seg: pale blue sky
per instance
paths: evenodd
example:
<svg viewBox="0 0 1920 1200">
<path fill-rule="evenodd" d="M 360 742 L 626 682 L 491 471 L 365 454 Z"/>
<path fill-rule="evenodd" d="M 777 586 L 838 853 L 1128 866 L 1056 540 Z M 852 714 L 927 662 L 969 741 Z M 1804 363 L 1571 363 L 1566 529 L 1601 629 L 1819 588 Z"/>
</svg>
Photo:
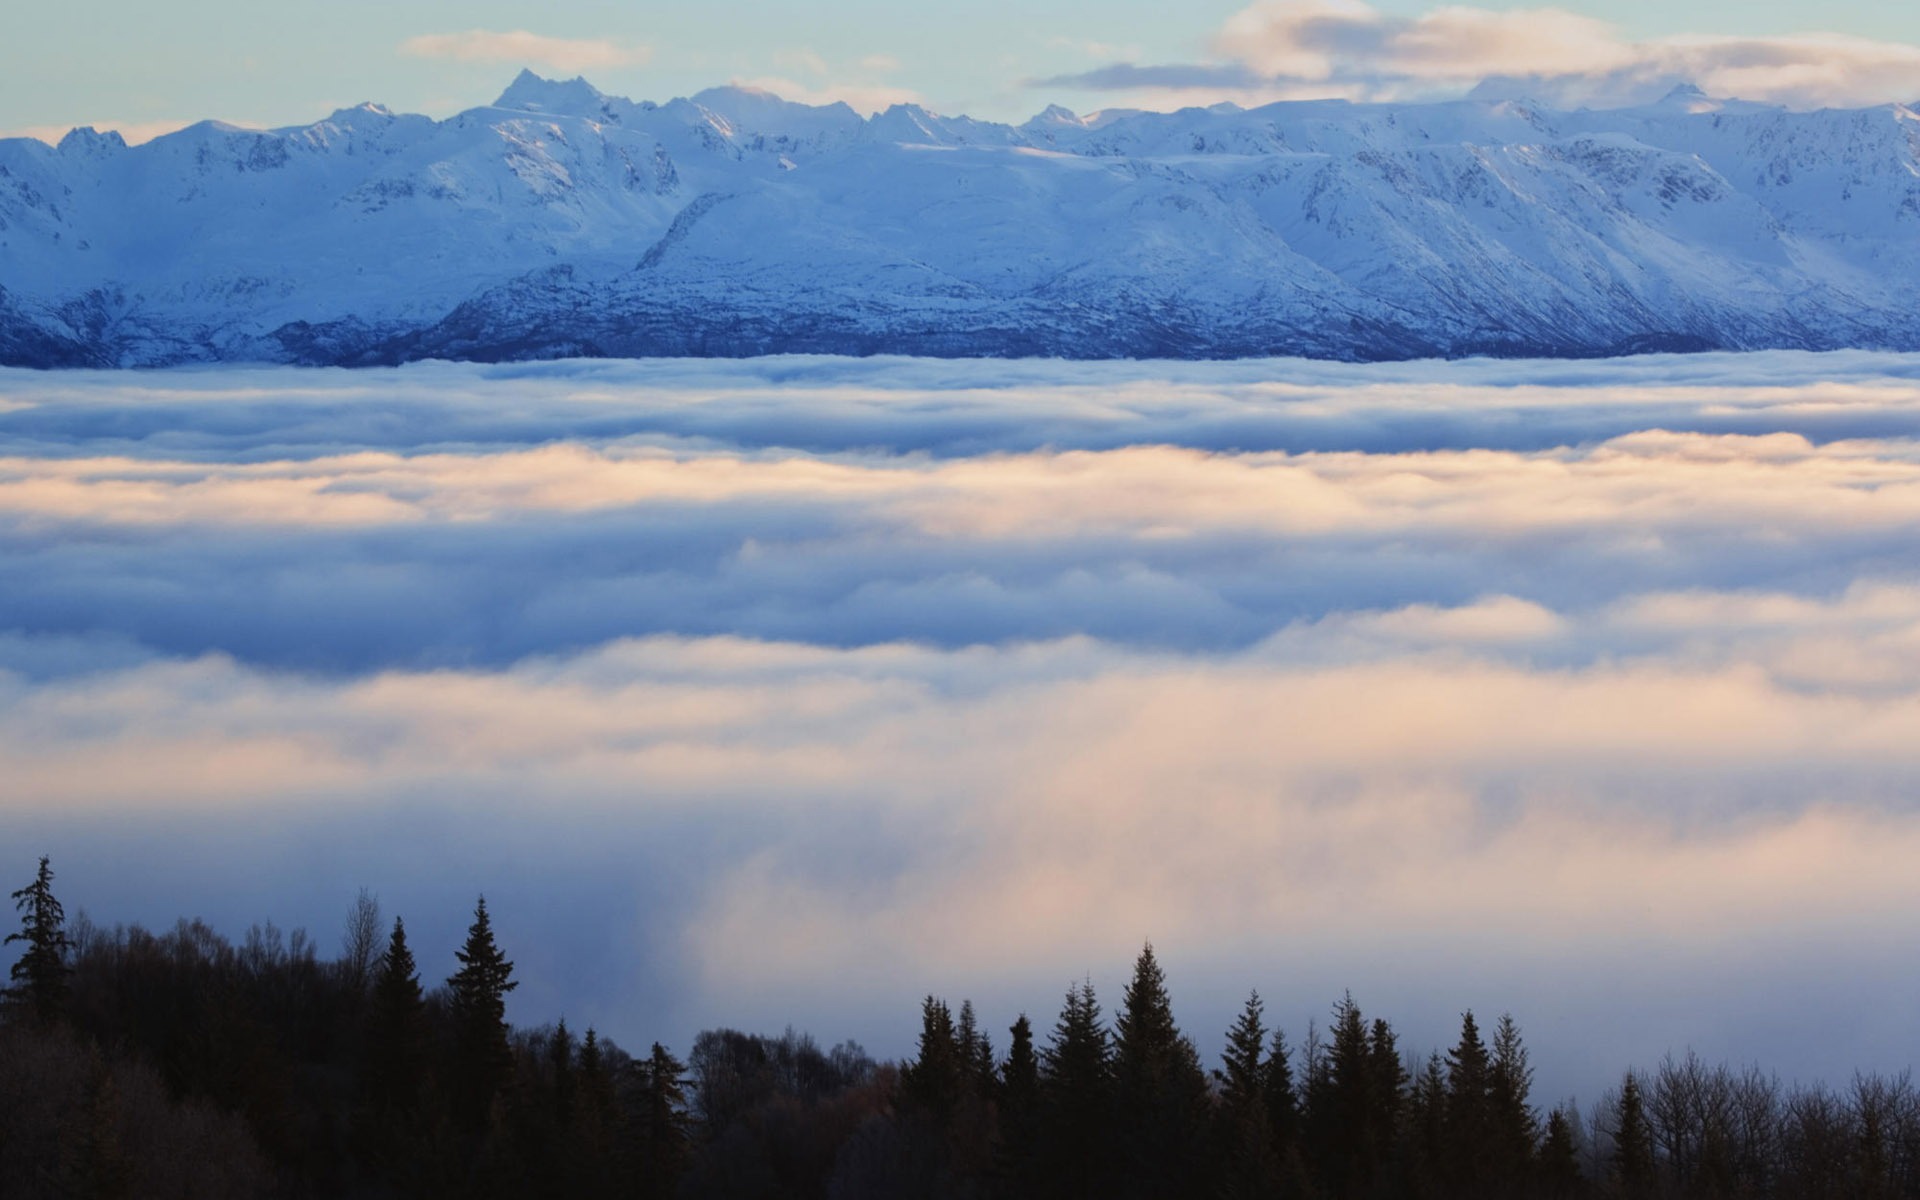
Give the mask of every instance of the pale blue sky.
<svg viewBox="0 0 1920 1200">
<path fill-rule="evenodd" d="M 152 5 L 119 0 L 70 0 L 66 4 L 11 4 L 0 43 L 0 130 L 46 129 L 87 122 L 133 126 L 215 116 L 256 125 L 314 120 L 335 107 L 372 99 L 399 109 L 443 115 L 491 100 L 522 63 L 456 60 L 403 53 L 408 38 L 479 30 L 526 31 L 552 38 L 594 40 L 651 52 L 645 64 L 588 66 L 583 72 L 604 90 L 638 98 L 664 99 L 730 80 L 789 80 L 824 97 L 851 86 L 877 98 L 903 91 L 942 111 L 1018 120 L 1055 101 L 1083 111 L 1139 97 L 1028 83 L 1032 79 L 1081 73 L 1112 62 L 1196 64 L 1221 60 L 1215 37 L 1244 0 L 1208 0 L 1176 7 L 1159 0 L 995 0 L 963 6 L 906 6 L 887 0 L 840 0 L 831 4 L 733 0 L 640 4 L 566 0 L 539 6 L 483 0 L 452 5 L 424 0 L 296 0 L 268 5 L 249 0 L 208 0 Z M 1779 1 L 1704 0 L 1689 5 L 1633 0 L 1604 5 L 1576 2 L 1563 7 L 1614 22 L 1628 42 L 1684 34 L 1763 36 L 1824 30 L 1882 42 L 1920 43 L 1920 19 L 1911 5 L 1883 0 L 1834 0 L 1817 6 Z M 1373 7 L 1387 16 L 1415 16 L 1434 7 L 1411 0 L 1381 0 Z M 544 75 L 575 73 L 534 62 Z M 1485 0 L 1491 10 L 1521 6 Z"/>
</svg>

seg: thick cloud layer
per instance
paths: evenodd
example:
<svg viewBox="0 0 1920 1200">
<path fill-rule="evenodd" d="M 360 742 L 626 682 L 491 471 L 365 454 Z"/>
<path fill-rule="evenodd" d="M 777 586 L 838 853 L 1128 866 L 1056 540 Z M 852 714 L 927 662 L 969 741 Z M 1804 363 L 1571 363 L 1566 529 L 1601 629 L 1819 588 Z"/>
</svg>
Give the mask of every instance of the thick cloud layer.
<svg viewBox="0 0 1920 1200">
<path fill-rule="evenodd" d="M 125 375 L 0 375 L 0 842 L 53 852 L 72 899 L 104 916 L 328 924 L 363 882 L 408 916 L 427 958 L 454 942 L 473 892 L 484 888 L 531 986 L 514 995 L 521 1016 L 596 1023 L 622 1040 L 686 1039 L 699 1023 L 804 1024 L 899 1054 L 924 992 L 970 993 L 1001 1026 L 1023 1007 L 1045 1020 L 1069 976 L 1114 986 L 1143 937 L 1162 947 L 1186 1021 L 1209 1051 L 1249 985 L 1297 1027 L 1346 987 L 1430 1047 L 1466 1007 L 1515 1009 L 1552 1091 L 1597 1092 L 1604 1072 L 1682 1046 L 1824 1076 L 1911 1061 L 1909 936 L 1920 778 L 1920 359 L 1772 355 L 1607 363 L 1408 366 L 777 362 Z"/>
</svg>

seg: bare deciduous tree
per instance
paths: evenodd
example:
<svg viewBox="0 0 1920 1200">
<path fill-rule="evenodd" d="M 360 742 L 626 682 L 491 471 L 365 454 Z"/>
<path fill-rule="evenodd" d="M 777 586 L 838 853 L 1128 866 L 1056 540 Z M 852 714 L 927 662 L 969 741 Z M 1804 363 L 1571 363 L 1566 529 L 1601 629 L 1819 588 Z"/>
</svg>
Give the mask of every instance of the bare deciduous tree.
<svg viewBox="0 0 1920 1200">
<path fill-rule="evenodd" d="M 351 986 L 363 992 L 371 980 L 373 966 L 381 952 L 381 912 L 378 899 L 363 886 L 348 911 L 343 934 L 340 967 Z"/>
</svg>

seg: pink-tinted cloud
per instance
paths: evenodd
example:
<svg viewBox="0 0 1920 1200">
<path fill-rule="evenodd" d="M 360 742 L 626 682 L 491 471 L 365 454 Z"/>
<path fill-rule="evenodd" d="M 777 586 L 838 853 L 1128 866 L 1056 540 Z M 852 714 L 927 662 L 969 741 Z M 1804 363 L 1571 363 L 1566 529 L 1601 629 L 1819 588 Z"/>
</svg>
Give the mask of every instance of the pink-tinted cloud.
<svg viewBox="0 0 1920 1200">
<path fill-rule="evenodd" d="M 460 32 L 416 35 L 401 43 L 400 52 L 412 57 L 448 59 L 461 62 L 547 67 L 561 71 L 582 71 L 643 65 L 652 60 L 653 49 L 646 45 L 613 38 L 566 38 L 543 35 L 524 30 L 497 31 L 477 29 Z"/>
<path fill-rule="evenodd" d="M 1685 81 L 1709 94 L 1801 108 L 1859 106 L 1920 98 L 1920 46 L 1823 32 L 1764 37 L 1694 34 L 1635 41 L 1607 21 L 1557 8 L 1490 9 L 1445 5 L 1411 17 L 1386 13 L 1360 0 L 1260 0 L 1230 17 L 1211 40 L 1212 59 L 1206 63 L 1146 65 L 1123 63 L 1040 83 L 1123 92 L 1131 102 L 1152 106 L 1229 99 L 1252 103 L 1317 96 L 1375 100 L 1426 98 L 1460 93 L 1485 80 L 1506 81 L 1506 88 L 1554 103 L 1605 107 L 1650 101 Z"/>
</svg>

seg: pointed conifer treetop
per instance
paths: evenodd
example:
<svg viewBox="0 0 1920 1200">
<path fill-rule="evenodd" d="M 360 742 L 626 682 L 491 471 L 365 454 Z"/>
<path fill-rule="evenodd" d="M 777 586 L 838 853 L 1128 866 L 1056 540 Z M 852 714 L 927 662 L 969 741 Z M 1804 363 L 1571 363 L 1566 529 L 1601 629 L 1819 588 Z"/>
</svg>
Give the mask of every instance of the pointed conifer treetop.
<svg viewBox="0 0 1920 1200">
<path fill-rule="evenodd" d="M 963 1048 L 959 1045 L 950 1009 L 945 1001 L 929 995 L 923 1000 L 923 1025 L 919 1041 L 917 1058 L 903 1073 L 902 1084 L 906 1097 L 920 1107 L 941 1117 L 950 1112 L 959 1095 L 963 1069 L 962 1059 Z"/>
<path fill-rule="evenodd" d="M 1496 1028 L 1489 1068 L 1492 1086 L 1497 1099 L 1519 1110 L 1528 1110 L 1533 1071 L 1516 1022 L 1510 1014 L 1503 1014 Z"/>
<path fill-rule="evenodd" d="M 27 948 L 9 971 L 13 984 L 5 993 L 10 1000 L 28 1007 L 39 1021 L 53 1021 L 64 1011 L 67 993 L 66 979 L 71 970 L 66 961 L 71 944 L 64 930 L 64 908 L 52 892 L 53 874 L 48 855 L 40 858 L 34 882 L 10 894 L 21 914 L 22 929 L 5 937 L 4 943 L 24 942 Z"/>
<path fill-rule="evenodd" d="M 448 980 L 453 1041 L 452 1084 L 458 1125 L 471 1136 L 486 1127 L 493 1101 L 512 1074 L 513 1063 L 505 1014 L 505 994 L 517 985 L 511 978 L 512 965 L 495 945 L 485 899 L 480 897 L 464 947 L 455 955 L 462 965 Z"/>
<path fill-rule="evenodd" d="M 1009 1028 L 1010 1040 L 1009 1055 L 1001 1070 L 1001 1076 L 1009 1100 L 1024 1102 L 1036 1094 L 1038 1085 L 1038 1061 L 1034 1047 L 1031 1022 L 1022 1012 Z"/>
<path fill-rule="evenodd" d="M 1131 1064 L 1143 1066 L 1163 1061 L 1174 1052 L 1180 1036 L 1174 1020 L 1164 972 L 1158 963 L 1152 945 L 1147 942 L 1136 960 L 1133 976 L 1124 991 L 1120 1010 L 1115 1019 L 1115 1058 L 1123 1071 Z"/>
<path fill-rule="evenodd" d="M 1364 1089 L 1372 1059 L 1367 1022 L 1348 991 L 1334 1010 L 1328 1059 L 1333 1082 L 1357 1093 Z"/>
<path fill-rule="evenodd" d="M 1651 1130 L 1648 1123 L 1642 1089 L 1636 1074 L 1629 1070 L 1623 1079 L 1617 1109 L 1617 1124 L 1611 1165 L 1618 1193 L 1627 1200 L 1638 1200 L 1651 1194 L 1654 1181 L 1654 1155 Z"/>
<path fill-rule="evenodd" d="M 477 901 L 474 920 L 463 948 L 455 953 L 462 966 L 447 980 L 456 1012 L 471 1018 L 488 1018 L 504 1025 L 504 994 L 518 986 L 511 976 L 513 964 L 505 958 L 495 943 L 485 899 L 483 895 Z"/>
<path fill-rule="evenodd" d="M 1062 1010 L 1041 1057 L 1047 1082 L 1070 1087 L 1103 1085 L 1112 1071 L 1108 1034 L 1101 1020 L 1101 1012 L 1093 985 L 1089 981 L 1069 986 Z"/>
<path fill-rule="evenodd" d="M 1291 1065 L 1291 1052 L 1283 1030 L 1275 1028 L 1261 1072 L 1262 1097 L 1275 1133 L 1276 1145 L 1282 1149 L 1293 1140 L 1299 1107 Z"/>
<path fill-rule="evenodd" d="M 967 1086 L 982 1096 L 990 1093 L 995 1079 L 995 1062 L 991 1041 L 984 1029 L 980 1028 L 971 999 L 963 999 L 956 1021 L 954 1035 L 956 1045 L 959 1051 Z"/>
<path fill-rule="evenodd" d="M 673 1183 L 683 1170 L 691 1152 L 693 1131 L 692 1119 L 687 1110 L 684 1074 L 687 1068 L 661 1044 L 655 1041 L 648 1057 L 641 1066 L 643 1093 L 638 1130 L 638 1151 L 645 1164 L 651 1190 L 642 1194 L 669 1196 L 673 1194 Z"/>
<path fill-rule="evenodd" d="M 375 992 L 391 1000 L 421 1000 L 421 990 L 415 962 L 406 939 L 403 920 L 396 916 L 391 932 L 388 946 L 378 961 L 375 976 Z"/>
<path fill-rule="evenodd" d="M 1490 1060 L 1472 1011 L 1463 1013 L 1460 1041 L 1448 1054 L 1448 1075 L 1450 1098 L 1457 1103 L 1479 1103 L 1484 1099 L 1489 1080 Z"/>
<path fill-rule="evenodd" d="M 1250 1111 L 1263 1097 L 1263 1058 L 1266 1048 L 1266 1034 L 1263 1017 L 1264 1006 L 1257 990 L 1251 993 L 1241 1013 L 1228 1033 L 1223 1059 L 1224 1070 L 1220 1074 L 1223 1104 L 1233 1113 Z"/>
<path fill-rule="evenodd" d="M 374 968 L 364 1047 L 366 1087 L 375 1106 L 391 1110 L 403 1110 L 417 1104 L 425 1075 L 429 1038 L 423 993 L 413 957 L 407 943 L 403 921 L 396 916 L 388 944 Z"/>
</svg>

